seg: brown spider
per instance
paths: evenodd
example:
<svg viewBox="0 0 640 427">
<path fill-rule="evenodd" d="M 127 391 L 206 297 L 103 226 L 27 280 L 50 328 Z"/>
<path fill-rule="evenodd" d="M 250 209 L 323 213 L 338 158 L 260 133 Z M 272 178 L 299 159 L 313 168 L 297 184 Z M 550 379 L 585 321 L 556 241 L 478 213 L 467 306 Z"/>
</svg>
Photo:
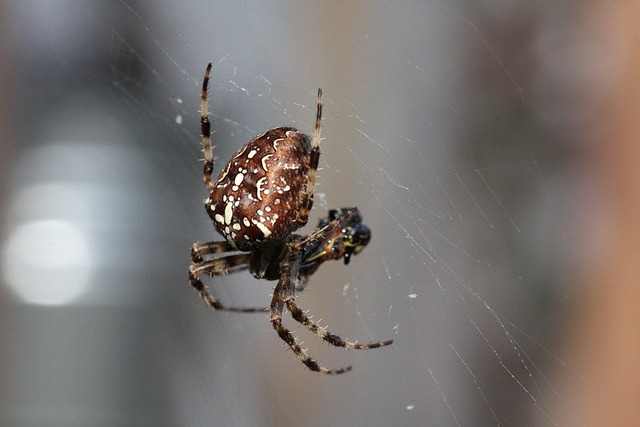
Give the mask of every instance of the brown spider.
<svg viewBox="0 0 640 427">
<path fill-rule="evenodd" d="M 306 237 L 292 233 L 306 224 L 313 203 L 314 189 L 318 164 L 322 109 L 322 91 L 318 90 L 316 123 L 313 140 L 293 127 L 282 127 L 269 130 L 240 148 L 225 167 L 215 182 L 211 180 L 214 159 L 210 136 L 210 123 L 208 118 L 207 93 L 211 64 L 207 65 L 202 89 L 201 124 L 204 159 L 204 182 L 211 195 L 203 203 L 216 228 L 226 241 L 195 243 L 192 247 L 188 279 L 210 308 L 235 312 L 259 312 L 270 311 L 270 320 L 278 334 L 310 370 L 326 374 L 339 374 L 349 371 L 351 367 L 332 369 L 321 366 L 302 349 L 290 332 L 282 323 L 283 311 L 286 305 L 293 318 L 329 344 L 349 349 L 369 349 L 390 345 L 393 340 L 363 344 L 346 341 L 310 320 L 295 302 L 296 291 L 303 291 L 310 277 L 325 260 L 343 258 L 346 265 L 353 254 L 358 254 L 370 241 L 370 229 L 364 224 L 357 208 L 330 211 L 328 217 L 321 220 L 317 229 Z M 204 275 L 213 276 L 247 270 L 257 279 L 277 280 L 270 307 L 262 309 L 225 306 L 213 297 L 199 278 Z"/>
</svg>

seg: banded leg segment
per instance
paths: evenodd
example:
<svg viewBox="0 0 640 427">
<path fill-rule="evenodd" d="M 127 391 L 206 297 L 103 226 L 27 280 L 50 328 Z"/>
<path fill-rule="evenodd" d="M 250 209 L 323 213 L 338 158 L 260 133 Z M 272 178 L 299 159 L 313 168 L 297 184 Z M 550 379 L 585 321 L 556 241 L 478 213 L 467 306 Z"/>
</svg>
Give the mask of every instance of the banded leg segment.
<svg viewBox="0 0 640 427">
<path fill-rule="evenodd" d="M 197 242 L 192 245 L 191 254 L 191 258 L 192 262 L 197 263 L 202 261 L 204 256 L 207 255 L 217 254 L 226 252 L 235 251 L 235 250 L 228 242 L 224 241 L 214 241 L 210 242 Z"/>
<path fill-rule="evenodd" d="M 313 205 L 314 191 L 320 154 L 319 146 L 321 138 L 321 129 L 323 102 L 322 101 L 322 91 L 319 87 L 317 94 L 317 104 L 316 121 L 312 144 L 312 150 L 310 154 L 310 162 L 308 174 L 309 179 L 306 191 L 307 197 L 305 205 L 301 208 L 296 220 L 301 226 L 305 225 L 308 220 L 309 213 Z"/>
<path fill-rule="evenodd" d="M 209 79 L 212 66 L 210 62 L 207 66 L 203 82 L 201 97 L 201 113 L 200 117 L 202 138 L 202 149 L 204 157 L 204 165 L 203 178 L 205 186 L 212 192 L 214 184 L 211 181 L 214 164 L 213 149 L 211 141 L 210 123 L 208 113 L 208 103 L 207 94 Z"/>
</svg>

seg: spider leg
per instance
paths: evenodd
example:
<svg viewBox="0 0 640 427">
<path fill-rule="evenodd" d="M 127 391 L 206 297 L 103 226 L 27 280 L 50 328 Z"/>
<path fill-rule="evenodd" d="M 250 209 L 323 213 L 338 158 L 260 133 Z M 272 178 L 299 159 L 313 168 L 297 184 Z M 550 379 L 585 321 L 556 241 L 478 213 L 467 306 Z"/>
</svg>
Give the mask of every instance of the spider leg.
<svg viewBox="0 0 640 427">
<path fill-rule="evenodd" d="M 324 374 L 335 375 L 344 373 L 352 370 L 351 366 L 337 369 L 329 369 L 319 364 L 302 349 L 291 333 L 282 323 L 283 312 L 286 301 L 294 297 L 293 293 L 295 288 L 291 277 L 297 275 L 297 268 L 294 272 L 290 263 L 288 261 L 285 266 L 285 270 L 274 290 L 273 296 L 270 308 L 270 321 L 281 339 L 290 347 L 303 364 L 313 371 Z M 293 262 L 299 263 L 299 259 Z"/>
<path fill-rule="evenodd" d="M 249 254 L 238 254 L 225 257 L 191 264 L 189 268 L 189 280 L 191 284 L 199 293 L 202 298 L 208 306 L 216 310 L 235 312 L 264 312 L 268 310 L 267 308 L 237 307 L 223 305 L 210 294 L 207 287 L 201 282 L 200 277 L 204 275 L 212 276 L 222 274 L 239 272 L 248 268 Z"/>
<path fill-rule="evenodd" d="M 348 222 L 349 218 L 357 212 L 357 208 L 355 206 L 345 214 L 322 227 L 315 230 L 307 236 L 296 241 L 291 242 L 290 245 L 291 251 L 295 252 L 300 251 L 303 255 L 303 260 L 305 254 L 311 252 L 323 243 L 326 239 L 326 237 L 333 233 L 336 229 L 340 229 Z"/>
<path fill-rule="evenodd" d="M 343 340 L 340 336 L 327 332 L 326 328 L 321 327 L 310 319 L 306 315 L 297 305 L 293 299 L 288 299 L 286 303 L 287 308 L 290 312 L 293 318 L 306 327 L 313 333 L 323 340 L 334 346 L 350 349 L 372 349 L 387 346 L 393 343 L 393 340 L 378 342 L 372 342 L 368 344 L 360 344 Z"/>
<path fill-rule="evenodd" d="M 204 255 L 216 254 L 221 253 L 233 251 L 235 250 L 228 242 L 224 241 L 217 241 L 213 242 L 199 242 L 192 244 L 191 255 L 192 262 L 197 263 L 202 261 Z"/>
<path fill-rule="evenodd" d="M 200 117 L 202 138 L 202 149 L 204 157 L 204 164 L 203 179 L 206 187 L 211 191 L 214 189 L 214 183 L 210 181 L 214 165 L 213 148 L 211 143 L 210 130 L 210 123 L 208 115 L 208 105 L 207 92 L 210 73 L 212 66 L 211 62 L 207 66 L 203 82 L 201 98 L 201 113 Z"/>
<path fill-rule="evenodd" d="M 312 144 L 312 150 L 310 154 L 310 162 L 308 174 L 308 183 L 306 191 L 306 203 L 301 208 L 297 216 L 296 220 L 299 224 L 303 225 L 307 224 L 309 213 L 313 205 L 314 191 L 320 154 L 319 146 L 321 138 L 321 133 L 322 111 L 323 106 L 322 97 L 322 91 L 319 87 L 317 94 L 317 104 L 316 121 Z"/>
</svg>

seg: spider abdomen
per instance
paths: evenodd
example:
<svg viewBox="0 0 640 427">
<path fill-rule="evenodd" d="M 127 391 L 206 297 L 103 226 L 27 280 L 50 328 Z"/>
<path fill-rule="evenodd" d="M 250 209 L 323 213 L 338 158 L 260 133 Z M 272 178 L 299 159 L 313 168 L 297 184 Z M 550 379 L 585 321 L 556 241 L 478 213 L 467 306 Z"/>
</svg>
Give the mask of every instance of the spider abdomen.
<svg viewBox="0 0 640 427">
<path fill-rule="evenodd" d="M 306 191 L 309 183 L 308 172 L 310 167 L 312 149 L 309 137 L 290 127 L 280 127 L 268 131 L 254 139 L 238 150 L 220 174 L 209 197 L 205 202 L 205 207 L 217 230 L 235 248 L 241 251 L 251 251 L 282 240 L 295 230 L 304 225 L 299 219 L 298 214 L 305 206 L 311 208 Z"/>
</svg>

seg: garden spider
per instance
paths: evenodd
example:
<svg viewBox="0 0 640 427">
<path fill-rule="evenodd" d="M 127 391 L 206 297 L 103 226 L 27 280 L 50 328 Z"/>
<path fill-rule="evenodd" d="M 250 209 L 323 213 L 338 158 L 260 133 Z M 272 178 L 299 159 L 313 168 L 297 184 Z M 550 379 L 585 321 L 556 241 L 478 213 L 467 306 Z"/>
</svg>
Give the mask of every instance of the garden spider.
<svg viewBox="0 0 640 427">
<path fill-rule="evenodd" d="M 207 102 L 207 89 L 211 67 L 208 63 L 202 87 L 201 125 L 204 160 L 204 182 L 211 195 L 203 203 L 216 228 L 226 241 L 195 243 L 192 247 L 188 279 L 209 307 L 218 310 L 237 312 L 270 312 L 270 321 L 280 337 L 310 370 L 326 374 L 339 374 L 349 371 L 351 367 L 332 369 L 321 366 L 302 349 L 289 330 L 283 326 L 282 321 L 285 306 L 294 318 L 323 340 L 334 346 L 350 349 L 369 349 L 390 345 L 393 340 L 363 344 L 346 341 L 313 322 L 295 303 L 296 292 L 304 289 L 309 278 L 325 260 L 343 258 L 346 265 L 353 254 L 358 254 L 370 240 L 370 229 L 362 223 L 358 208 L 331 210 L 328 217 L 320 221 L 317 229 L 306 237 L 292 233 L 306 224 L 313 203 L 314 189 L 318 164 L 322 109 L 322 91 L 318 90 L 316 122 L 313 140 L 292 127 L 282 127 L 269 130 L 240 148 L 225 167 L 215 182 L 211 178 L 214 161 Z M 262 309 L 225 306 L 212 296 L 199 277 L 206 275 L 213 276 L 247 270 L 257 279 L 277 280 L 270 307 Z"/>
</svg>

